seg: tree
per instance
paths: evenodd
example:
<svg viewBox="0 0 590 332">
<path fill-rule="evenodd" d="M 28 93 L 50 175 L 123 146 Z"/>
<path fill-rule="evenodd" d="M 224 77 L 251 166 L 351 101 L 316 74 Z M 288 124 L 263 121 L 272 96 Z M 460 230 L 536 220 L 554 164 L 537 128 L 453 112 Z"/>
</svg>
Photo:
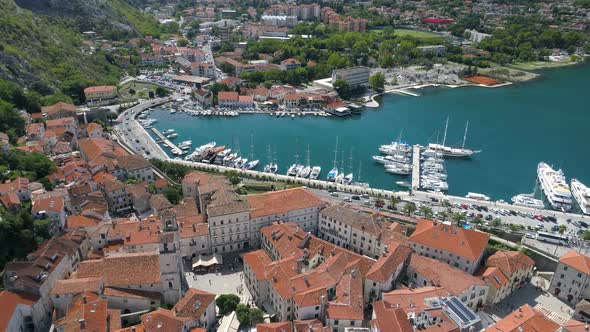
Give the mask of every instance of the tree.
<svg viewBox="0 0 590 332">
<path fill-rule="evenodd" d="M 392 196 L 391 199 L 391 209 L 395 211 L 396 209 L 397 211 L 397 204 L 401 203 L 400 202 L 400 198 L 397 196 Z"/>
<path fill-rule="evenodd" d="M 219 313 L 222 315 L 226 315 L 234 311 L 237 307 L 240 301 L 240 299 L 237 295 L 233 294 L 221 294 L 216 300 L 216 304 L 219 309 Z"/>
<path fill-rule="evenodd" d="M 494 218 L 491 223 L 493 227 L 500 227 L 502 224 L 502 220 L 499 218 Z"/>
<path fill-rule="evenodd" d="M 451 219 L 458 225 L 456 226 L 462 227 L 465 220 L 465 215 L 462 213 L 456 212 L 451 215 Z"/>
<path fill-rule="evenodd" d="M 156 95 L 161 98 L 164 97 L 168 96 L 170 92 L 169 91 L 169 90 L 164 88 L 160 86 L 158 86 L 155 91 Z"/>
<path fill-rule="evenodd" d="M 416 211 L 416 207 L 415 203 L 412 202 L 408 202 L 403 206 L 402 211 L 408 215 L 409 216 Z"/>
<path fill-rule="evenodd" d="M 419 210 L 422 215 L 427 218 L 431 218 L 433 214 L 433 209 L 427 206 L 423 205 L 424 206 L 421 206 Z"/>
<path fill-rule="evenodd" d="M 184 39 L 181 39 L 177 41 L 177 46 L 182 47 L 186 47 L 188 44 L 188 40 Z"/>
<path fill-rule="evenodd" d="M 449 216 L 448 212 L 444 211 L 442 211 L 438 213 L 438 216 L 440 220 L 445 221 L 446 221 L 446 220 Z"/>
<path fill-rule="evenodd" d="M 567 229 L 567 226 L 563 225 L 560 225 L 559 228 L 558 233 L 561 235 L 563 235 Z"/>
<path fill-rule="evenodd" d="M 334 82 L 333 86 L 336 91 L 341 98 L 344 99 L 348 99 L 350 96 L 350 88 L 347 82 L 341 79 L 339 79 Z"/>
<path fill-rule="evenodd" d="M 475 224 L 479 225 L 483 223 L 483 218 L 479 216 L 476 216 L 473 220 L 472 222 Z"/>
<path fill-rule="evenodd" d="M 169 186 L 169 187 L 165 189 L 163 193 L 170 203 L 174 204 L 178 204 L 182 198 L 182 194 L 181 190 L 175 187 L 171 186 Z"/>
<path fill-rule="evenodd" d="M 370 77 L 369 81 L 371 89 L 376 90 L 374 91 L 382 92 L 384 89 L 385 82 L 385 78 L 384 74 L 380 72 L 376 72 L 375 74 Z"/>
<path fill-rule="evenodd" d="M 249 325 L 254 325 L 263 322 L 263 311 L 258 308 L 252 307 L 242 304 L 238 304 L 236 310 L 237 317 L 239 322 L 244 325 L 248 326 Z"/>
<path fill-rule="evenodd" d="M 590 230 L 585 230 L 582 234 L 582 238 L 586 241 L 590 240 Z"/>
</svg>

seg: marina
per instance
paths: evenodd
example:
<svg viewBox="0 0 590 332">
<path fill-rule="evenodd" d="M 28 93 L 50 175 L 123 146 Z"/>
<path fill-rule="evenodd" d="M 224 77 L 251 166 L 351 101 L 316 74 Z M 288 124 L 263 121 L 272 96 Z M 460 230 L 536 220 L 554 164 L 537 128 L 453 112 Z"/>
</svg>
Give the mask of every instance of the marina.
<svg viewBox="0 0 590 332">
<path fill-rule="evenodd" d="M 541 160 L 560 165 L 568 176 L 586 183 L 590 180 L 585 165 L 589 149 L 584 145 L 575 147 L 570 142 L 583 140 L 584 124 L 580 119 L 589 116 L 583 113 L 583 107 L 569 107 L 564 110 L 560 101 L 567 99 L 575 105 L 584 103 L 581 93 L 584 80 L 590 75 L 589 65 L 577 69 L 589 75 L 576 75 L 568 69 L 545 73 L 546 79 L 523 85 L 514 85 L 503 88 L 508 94 L 502 98 L 498 97 L 499 89 L 462 88 L 458 89 L 428 88 L 420 90 L 421 96 L 417 98 L 389 95 L 382 97 L 380 107 L 364 111 L 361 116 L 344 119 L 313 117 L 299 117 L 288 119 L 258 114 L 236 117 L 190 117 L 183 113 L 172 114 L 156 109 L 149 116 L 159 121 L 153 125 L 161 129 L 174 128 L 185 139 L 191 139 L 197 146 L 213 140 L 225 143 L 231 149 L 232 137 L 236 136 L 243 141 L 248 141 L 250 132 L 255 134 L 256 155 L 265 159 L 267 145 L 271 144 L 277 151 L 273 158 L 280 172 L 284 175 L 293 161 L 295 150 L 294 143 L 298 137 L 302 147 L 309 145 L 313 152 L 311 163 L 322 168 L 321 180 L 326 178 L 333 166 L 335 136 L 339 138 L 339 161 L 341 152 L 354 148 L 355 174 L 360 162 L 364 163 L 364 181 L 373 187 L 397 190 L 408 190 L 396 182 L 415 182 L 411 178 L 385 172 L 382 165 L 371 160 L 378 146 L 393 139 L 396 132 L 405 127 L 404 139 L 413 144 L 426 145 L 437 140 L 433 132 L 444 130 L 445 120 L 449 118 L 447 141 L 460 143 L 451 146 L 461 146 L 466 122 L 470 121 L 468 145 L 483 150 L 469 160 L 449 159 L 443 162 L 451 195 L 464 196 L 469 192 L 483 193 L 493 201 L 501 199 L 508 201 L 514 196 L 530 190 L 531 184 L 536 178 L 536 166 Z M 554 91 L 551 80 L 568 81 L 565 88 Z M 552 137 L 541 133 L 540 128 L 548 128 L 550 122 Z M 477 112 L 467 106 L 474 103 L 478 105 Z M 501 136 L 494 128 L 503 128 Z M 559 117 L 552 116 L 559 110 Z M 535 199 L 541 198 L 538 191 Z"/>
</svg>

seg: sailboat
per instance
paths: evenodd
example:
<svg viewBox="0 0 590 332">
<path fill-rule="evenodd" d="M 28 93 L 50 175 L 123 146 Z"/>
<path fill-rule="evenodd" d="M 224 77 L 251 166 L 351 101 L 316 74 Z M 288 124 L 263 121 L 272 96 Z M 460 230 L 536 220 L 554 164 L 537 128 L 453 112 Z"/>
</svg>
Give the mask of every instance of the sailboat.
<svg viewBox="0 0 590 332">
<path fill-rule="evenodd" d="M 361 182 L 361 177 L 362 161 L 359 161 L 359 165 L 357 177 L 357 182 L 354 182 L 353 185 L 364 188 L 368 188 L 369 187 L 369 183 L 363 182 Z"/>
<path fill-rule="evenodd" d="M 327 180 L 333 182 L 335 181 L 337 176 L 338 176 L 337 159 L 338 145 L 338 137 L 336 137 L 336 147 L 334 151 L 335 154 L 333 163 L 333 167 L 330 171 L 327 176 Z"/>
<path fill-rule="evenodd" d="M 251 134 L 250 154 L 250 160 L 249 162 L 245 162 L 242 167 L 243 170 L 251 170 L 255 168 L 259 163 L 259 160 L 254 160 L 254 149 L 253 138 L 253 134 Z"/>
<path fill-rule="evenodd" d="M 344 170 L 344 159 L 343 154 L 344 156 L 344 151 L 342 151 L 341 155 L 341 159 L 340 164 L 341 162 L 340 169 L 342 170 L 336 177 L 335 182 L 338 183 L 343 183 L 344 177 L 345 177 Z"/>
<path fill-rule="evenodd" d="M 307 151 L 306 166 L 303 167 L 298 174 L 297 177 L 303 178 L 307 178 L 310 174 L 311 170 L 310 161 L 310 151 L 309 146 L 308 144 Z"/>
<path fill-rule="evenodd" d="M 443 140 L 442 144 L 429 143 L 428 148 L 431 150 L 438 151 L 442 153 L 443 157 L 456 158 L 468 158 L 475 154 L 482 152 L 478 150 L 477 151 L 465 148 L 465 144 L 469 125 L 469 122 L 466 122 L 462 146 L 460 147 L 452 147 L 446 146 L 446 140 L 449 118 L 447 117 L 444 134 Z"/>
<path fill-rule="evenodd" d="M 348 185 L 352 183 L 354 175 L 352 171 L 352 148 L 350 149 L 349 166 L 349 172 L 347 175 L 346 174 L 342 180 L 342 183 Z"/>
<path fill-rule="evenodd" d="M 297 150 L 298 141 L 296 141 L 296 154 L 294 155 L 295 159 L 295 163 L 291 165 L 288 169 L 287 174 L 289 176 L 297 176 L 303 167 L 303 165 L 300 165 L 299 162 L 299 156 Z"/>
<path fill-rule="evenodd" d="M 264 167 L 263 172 L 268 173 L 272 173 L 272 168 L 273 164 L 271 154 L 271 148 L 270 143 L 267 147 L 267 163 Z"/>
</svg>

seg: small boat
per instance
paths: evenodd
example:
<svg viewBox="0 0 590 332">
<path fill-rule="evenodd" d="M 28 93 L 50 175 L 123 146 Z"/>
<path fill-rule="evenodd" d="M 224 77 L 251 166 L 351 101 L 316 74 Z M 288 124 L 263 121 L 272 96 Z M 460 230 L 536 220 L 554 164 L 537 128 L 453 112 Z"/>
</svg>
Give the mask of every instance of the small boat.
<svg viewBox="0 0 590 332">
<path fill-rule="evenodd" d="M 514 205 L 528 207 L 536 209 L 544 209 L 545 207 L 543 201 L 539 199 L 535 199 L 533 194 L 520 194 L 513 196 L 511 199 Z"/>
<path fill-rule="evenodd" d="M 290 176 L 297 176 L 304 166 L 299 164 L 293 164 L 288 168 L 287 175 Z"/>
<path fill-rule="evenodd" d="M 573 196 L 577 202 L 583 214 L 590 214 L 590 188 L 586 187 L 583 183 L 576 179 L 571 179 L 571 191 Z"/>
<path fill-rule="evenodd" d="M 167 129 L 162 132 L 164 135 L 173 133 L 176 131 L 173 129 Z"/>
<path fill-rule="evenodd" d="M 223 158 L 224 158 L 232 151 L 231 147 L 230 149 L 226 149 L 222 151 L 221 150 L 218 154 L 218 157 Z"/>
<path fill-rule="evenodd" d="M 248 161 L 248 159 L 246 158 L 238 158 L 235 163 L 235 168 L 242 168 Z"/>
<path fill-rule="evenodd" d="M 348 185 L 352 183 L 354 175 L 352 174 L 354 173 L 350 173 L 346 175 L 345 175 L 342 181 L 342 183 Z"/>
<path fill-rule="evenodd" d="M 259 164 L 259 160 L 252 160 L 254 161 L 250 161 L 244 164 L 242 167 L 243 170 L 251 170 L 255 168 Z"/>
<path fill-rule="evenodd" d="M 468 194 L 464 197 L 477 200 L 489 201 L 490 199 L 491 198 L 483 194 L 478 193 L 468 192 Z"/>
<path fill-rule="evenodd" d="M 303 178 L 307 178 L 310 174 L 311 170 L 311 167 L 309 166 L 304 166 L 299 172 L 297 175 L 297 177 Z"/>
<path fill-rule="evenodd" d="M 407 181 L 395 181 L 396 185 L 403 187 L 409 188 L 411 187 L 411 183 Z"/>
<path fill-rule="evenodd" d="M 319 166 L 315 166 L 311 168 L 310 179 L 316 179 L 318 178 L 321 171 L 321 167 Z"/>
<path fill-rule="evenodd" d="M 177 133 L 173 133 L 165 136 L 169 139 L 173 139 L 179 136 L 178 135 Z"/>
</svg>

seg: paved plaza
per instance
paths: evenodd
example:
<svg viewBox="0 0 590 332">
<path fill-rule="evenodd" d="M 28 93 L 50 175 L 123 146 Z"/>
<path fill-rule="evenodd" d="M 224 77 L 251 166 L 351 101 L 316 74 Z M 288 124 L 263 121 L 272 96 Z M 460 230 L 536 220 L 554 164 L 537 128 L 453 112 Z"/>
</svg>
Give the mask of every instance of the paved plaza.
<svg viewBox="0 0 590 332">
<path fill-rule="evenodd" d="M 201 273 L 194 273 L 187 269 L 188 272 L 185 273 L 187 284 L 188 282 L 189 287 L 195 288 L 219 295 L 224 294 L 235 294 L 241 297 L 241 303 L 249 303 L 251 296 L 243 280 L 243 264 L 238 254 L 229 254 L 227 255 L 223 255 L 223 268 L 214 273 L 209 273 L 205 274 Z"/>
</svg>

